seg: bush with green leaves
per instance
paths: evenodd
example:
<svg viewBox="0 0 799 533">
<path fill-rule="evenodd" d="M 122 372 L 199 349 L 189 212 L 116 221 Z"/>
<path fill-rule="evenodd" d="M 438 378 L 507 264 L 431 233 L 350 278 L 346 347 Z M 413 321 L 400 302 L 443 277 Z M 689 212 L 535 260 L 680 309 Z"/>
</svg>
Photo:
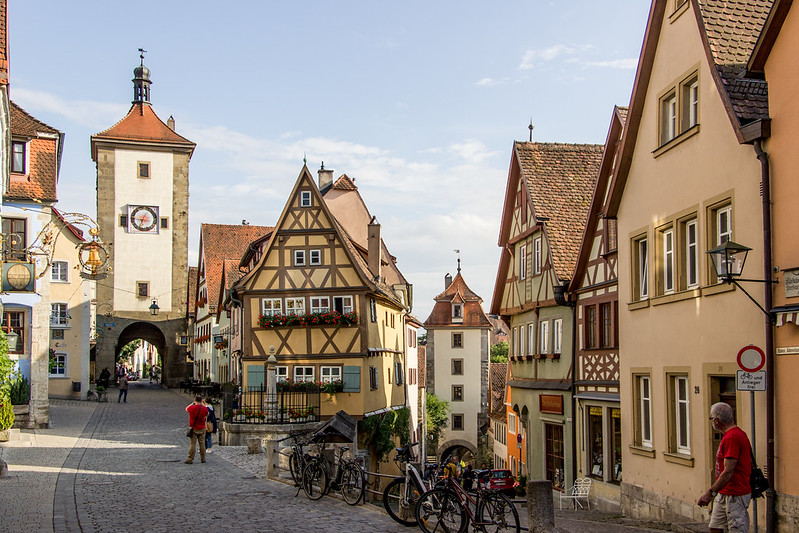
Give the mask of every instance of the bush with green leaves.
<svg viewBox="0 0 799 533">
<path fill-rule="evenodd" d="M 392 437 L 399 437 L 401 445 L 407 445 L 410 440 L 410 430 L 409 425 L 410 411 L 408 407 L 370 416 L 364 419 L 360 423 L 361 430 L 365 443 L 376 455 L 379 463 L 396 447 Z"/>
<path fill-rule="evenodd" d="M 0 430 L 8 429 L 12 427 L 14 420 L 14 416 L 11 398 L 11 389 L 13 381 L 13 372 L 14 364 L 8 355 L 8 347 L 5 333 L 0 330 Z"/>
<path fill-rule="evenodd" d="M 24 405 L 28 404 L 30 396 L 30 385 L 26 377 L 20 375 L 15 379 L 12 380 L 10 391 L 10 397 L 12 405 Z"/>
</svg>

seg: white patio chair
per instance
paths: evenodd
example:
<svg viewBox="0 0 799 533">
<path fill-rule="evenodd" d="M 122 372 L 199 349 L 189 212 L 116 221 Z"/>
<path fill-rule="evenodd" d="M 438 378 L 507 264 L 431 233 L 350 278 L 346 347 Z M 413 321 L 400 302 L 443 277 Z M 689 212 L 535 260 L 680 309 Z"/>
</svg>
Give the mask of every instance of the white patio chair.
<svg viewBox="0 0 799 533">
<path fill-rule="evenodd" d="M 572 500 L 575 508 L 583 508 L 583 506 L 579 499 L 585 499 L 586 506 L 590 511 L 590 501 L 589 496 L 592 480 L 589 478 L 579 478 L 574 481 L 573 487 L 560 494 L 560 509 L 562 509 L 563 501 L 566 500 Z"/>
</svg>

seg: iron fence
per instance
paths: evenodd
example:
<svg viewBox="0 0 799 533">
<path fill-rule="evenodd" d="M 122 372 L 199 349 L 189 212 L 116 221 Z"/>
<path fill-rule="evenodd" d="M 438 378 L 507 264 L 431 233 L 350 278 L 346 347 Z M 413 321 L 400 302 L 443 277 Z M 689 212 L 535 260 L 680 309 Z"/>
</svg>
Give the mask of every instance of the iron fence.
<svg viewBox="0 0 799 533">
<path fill-rule="evenodd" d="M 235 423 L 252 424 L 282 424 L 312 422 L 318 422 L 320 418 L 320 392 L 281 391 L 274 393 L 268 393 L 265 386 L 249 387 L 241 392 L 231 391 L 225 391 L 222 397 L 223 409 L 225 420 Z"/>
</svg>

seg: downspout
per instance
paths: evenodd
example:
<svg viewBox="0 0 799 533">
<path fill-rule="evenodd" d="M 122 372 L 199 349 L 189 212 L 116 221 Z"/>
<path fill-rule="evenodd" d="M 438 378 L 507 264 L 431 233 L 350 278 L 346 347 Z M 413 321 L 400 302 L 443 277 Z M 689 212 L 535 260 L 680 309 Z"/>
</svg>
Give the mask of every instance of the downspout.
<svg viewBox="0 0 799 533">
<path fill-rule="evenodd" d="M 756 139 L 753 144 L 757 157 L 761 164 L 761 184 L 763 231 L 764 277 L 769 282 L 765 284 L 764 308 L 770 312 L 765 321 L 766 345 L 766 432 L 767 468 L 769 487 L 766 493 L 766 530 L 770 533 L 776 531 L 776 505 L 774 451 L 774 342 L 773 317 L 771 312 L 773 308 L 772 273 L 773 269 L 772 257 L 770 178 L 769 154 L 762 149 L 762 139 Z"/>
<path fill-rule="evenodd" d="M 571 439 L 572 467 L 573 480 L 569 480 L 573 483 L 577 476 L 577 405 L 576 407 L 577 400 L 575 396 L 576 390 L 577 352 L 576 348 L 577 334 L 576 311 L 577 303 L 569 300 L 568 295 L 568 288 L 569 282 L 567 281 L 559 285 L 554 285 L 554 299 L 558 305 L 566 306 L 571 308 L 572 316 L 571 365 L 570 395 L 571 401 L 571 426 L 572 434 Z"/>
</svg>

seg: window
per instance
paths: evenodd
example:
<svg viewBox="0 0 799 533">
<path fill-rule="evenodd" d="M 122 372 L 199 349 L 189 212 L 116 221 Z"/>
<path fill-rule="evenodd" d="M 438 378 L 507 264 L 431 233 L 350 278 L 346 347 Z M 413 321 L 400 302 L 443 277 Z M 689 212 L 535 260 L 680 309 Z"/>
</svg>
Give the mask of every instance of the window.
<svg viewBox="0 0 799 533">
<path fill-rule="evenodd" d="M 544 424 L 545 434 L 545 478 L 551 482 L 554 489 L 561 490 L 565 489 L 565 474 L 563 426 L 554 424 Z"/>
<path fill-rule="evenodd" d="M 305 266 L 305 250 L 295 250 L 294 253 L 294 266 Z"/>
<path fill-rule="evenodd" d="M 698 78 L 695 76 L 683 83 L 681 92 L 682 102 L 682 132 L 686 131 L 698 123 L 698 101 L 699 97 L 698 90 Z"/>
<path fill-rule="evenodd" d="M 314 366 L 294 366 L 294 382 L 314 382 Z"/>
<path fill-rule="evenodd" d="M 672 92 L 661 99 L 660 109 L 661 115 L 661 121 L 660 144 L 663 145 L 675 138 L 677 134 L 677 98 L 676 93 Z"/>
<path fill-rule="evenodd" d="M 305 298 L 285 298 L 285 311 L 288 316 L 292 314 L 300 316 L 305 314 Z"/>
<path fill-rule="evenodd" d="M 669 379 L 672 398 L 672 405 L 673 411 L 671 423 L 671 427 L 673 431 L 673 443 L 672 450 L 678 453 L 687 454 L 691 454 L 690 441 L 689 396 L 689 389 L 688 376 L 684 375 L 672 375 Z"/>
<path fill-rule="evenodd" d="M 68 304 L 64 303 L 52 303 L 51 306 L 50 327 L 66 327 L 68 324 L 69 315 L 68 312 Z"/>
<path fill-rule="evenodd" d="M 282 303 L 280 298 L 263 298 L 262 301 L 262 316 L 273 316 L 282 314 L 282 309 L 281 305 Z"/>
<path fill-rule="evenodd" d="M 338 312 L 342 314 L 351 313 L 353 310 L 353 297 L 349 296 L 337 296 L 333 298 L 333 309 Z"/>
<path fill-rule="evenodd" d="M 379 378 L 377 368 L 373 366 L 369 366 L 369 370 L 370 390 L 378 390 L 378 380 Z"/>
<path fill-rule="evenodd" d="M 342 380 L 342 367 L 338 366 L 322 366 L 320 369 L 320 380 L 324 383 L 328 383 Z"/>
<path fill-rule="evenodd" d="M 688 221 L 683 224 L 684 232 L 685 254 L 685 278 L 686 288 L 689 289 L 697 287 L 699 283 L 699 257 L 697 220 L 695 218 Z"/>
<path fill-rule="evenodd" d="M 137 297 L 142 298 L 147 298 L 149 295 L 149 282 L 138 281 L 136 283 Z"/>
<path fill-rule="evenodd" d="M 374 299 L 370 299 L 370 321 L 372 322 L 376 322 L 377 318 L 376 303 Z"/>
<path fill-rule="evenodd" d="M 451 398 L 452 401 L 463 401 L 464 395 L 463 385 L 452 385 Z"/>
<path fill-rule="evenodd" d="M 452 347 L 455 348 L 462 348 L 463 344 L 462 333 L 453 333 L 452 336 Z"/>
<path fill-rule="evenodd" d="M 585 307 L 586 316 L 585 323 L 585 332 L 586 348 L 592 349 L 597 347 L 597 307 L 594 305 Z"/>
<path fill-rule="evenodd" d="M 523 281 L 526 277 L 527 271 L 527 246 L 528 245 L 524 244 L 519 246 L 519 279 Z"/>
<path fill-rule="evenodd" d="M 60 340 L 64 339 L 64 330 L 62 329 L 52 329 L 51 332 L 51 339 L 56 340 Z"/>
<path fill-rule="evenodd" d="M 127 228 L 128 226 L 128 219 L 127 215 L 120 215 L 119 220 L 119 226 Z"/>
<path fill-rule="evenodd" d="M 669 294 L 674 292 L 674 235 L 673 230 L 670 228 L 661 233 L 663 248 L 663 290 L 664 294 Z"/>
<path fill-rule="evenodd" d="M 519 328 L 514 327 L 511 331 L 512 351 L 512 355 L 517 356 L 520 354 L 519 345 L 518 340 L 519 342 L 519 334 L 518 332 Z"/>
<path fill-rule="evenodd" d="M 542 270 L 542 239 L 539 237 L 534 239 L 533 244 L 533 274 L 540 274 Z"/>
<path fill-rule="evenodd" d="M 6 244 L 4 253 L 5 259 L 20 261 L 27 261 L 27 255 L 25 251 L 27 239 L 26 234 L 26 219 L 5 218 L 5 216 L 2 221 L 2 232 L 6 234 L 13 234 Z"/>
<path fill-rule="evenodd" d="M 605 248 L 605 252 L 608 253 L 616 251 L 618 244 L 617 219 L 613 218 L 604 218 L 604 226 Z"/>
<path fill-rule="evenodd" d="M 12 151 L 11 172 L 18 173 L 26 173 L 26 145 L 27 143 L 19 141 L 12 141 Z"/>
<path fill-rule="evenodd" d="M 456 431 L 460 431 L 464 430 L 464 414 L 452 414 L 452 430 Z"/>
<path fill-rule="evenodd" d="M 510 434 L 516 434 L 517 432 L 517 418 L 515 413 L 508 413 L 508 420 L 507 424 L 508 430 Z"/>
<path fill-rule="evenodd" d="M 528 353 L 531 355 L 535 353 L 535 324 L 531 323 L 532 324 L 528 324 L 527 329 L 528 336 L 527 337 L 528 349 Z"/>
<path fill-rule="evenodd" d="M 613 302 L 607 302 L 600 304 L 599 309 L 601 323 L 600 334 L 600 346 L 603 348 L 607 348 L 614 345 L 613 341 L 614 325 Z"/>
<path fill-rule="evenodd" d="M 732 240 L 731 206 L 725 206 L 716 210 L 716 246 L 720 245 Z"/>
<path fill-rule="evenodd" d="M 69 282 L 68 275 L 68 263 L 65 261 L 53 261 L 51 268 L 51 281 L 56 282 Z"/>
<path fill-rule="evenodd" d="M 518 329 L 518 335 L 519 339 L 518 339 L 520 351 L 519 350 L 519 355 L 525 355 L 525 344 L 524 339 L 525 327 L 521 325 Z"/>
<path fill-rule="evenodd" d="M 138 162 L 138 177 L 141 179 L 146 179 L 150 178 L 150 162 Z"/>
<path fill-rule="evenodd" d="M 60 353 L 56 352 L 53 357 L 53 363 L 50 369 L 49 373 L 50 377 L 67 377 L 67 353 Z"/>
<path fill-rule="evenodd" d="M 621 482 L 622 474 L 622 444 L 621 421 L 621 410 L 618 408 L 610 408 L 611 418 L 610 423 L 611 449 L 613 456 L 611 482 L 616 483 Z"/>
<path fill-rule="evenodd" d="M 404 381 L 404 377 L 403 366 L 401 362 L 396 361 L 394 364 L 395 384 L 398 385 L 402 385 Z"/>
<path fill-rule="evenodd" d="M 288 367 L 286 366 L 276 366 L 276 381 L 278 382 L 282 382 L 287 380 L 288 378 Z"/>
<path fill-rule="evenodd" d="M 309 251 L 309 264 L 313 266 L 317 266 L 322 264 L 322 257 L 321 250 L 317 249 L 313 249 Z"/>
<path fill-rule="evenodd" d="M 651 380 L 650 376 L 646 375 L 636 376 L 636 386 L 638 415 L 637 420 L 636 437 L 635 441 L 637 445 L 651 448 L 653 446 L 652 431 L 652 409 Z"/>
<path fill-rule="evenodd" d="M 312 206 L 311 192 L 309 191 L 301 191 L 300 194 L 300 206 L 303 207 L 308 207 Z"/>
<path fill-rule="evenodd" d="M 545 354 L 549 353 L 549 321 L 541 321 L 539 324 L 539 354 Z"/>
<path fill-rule="evenodd" d="M 452 359 L 452 375 L 463 375 L 463 359 Z"/>
<path fill-rule="evenodd" d="M 562 327 L 563 323 L 562 319 L 554 319 L 553 322 L 553 354 L 560 354 L 562 351 Z"/>
<path fill-rule="evenodd" d="M 3 313 L 3 329 L 5 332 L 14 331 L 18 337 L 16 346 L 8 346 L 9 353 L 23 353 L 25 345 L 25 339 L 24 334 L 25 330 L 24 325 L 24 312 L 20 311 L 7 311 Z"/>
<path fill-rule="evenodd" d="M 310 297 L 311 307 L 311 313 L 326 313 L 330 311 L 329 302 L 329 297 Z"/>
<path fill-rule="evenodd" d="M 160 218 L 160 225 L 161 229 L 168 229 L 169 227 L 169 220 L 167 217 L 164 217 Z"/>
<path fill-rule="evenodd" d="M 603 411 L 602 407 L 596 406 L 588 406 L 588 416 L 587 420 L 588 428 L 588 446 L 590 454 L 589 458 L 591 462 L 589 466 L 589 475 L 600 479 L 604 479 L 604 435 L 603 430 L 604 426 L 603 419 Z"/>
<path fill-rule="evenodd" d="M 646 236 L 633 239 L 633 248 L 632 252 L 633 256 L 633 300 L 638 301 L 642 301 L 648 299 L 648 243 Z"/>
<path fill-rule="evenodd" d="M 462 322 L 463 314 L 463 305 L 459 303 L 457 304 L 452 304 L 452 318 L 455 319 L 461 319 Z"/>
</svg>

